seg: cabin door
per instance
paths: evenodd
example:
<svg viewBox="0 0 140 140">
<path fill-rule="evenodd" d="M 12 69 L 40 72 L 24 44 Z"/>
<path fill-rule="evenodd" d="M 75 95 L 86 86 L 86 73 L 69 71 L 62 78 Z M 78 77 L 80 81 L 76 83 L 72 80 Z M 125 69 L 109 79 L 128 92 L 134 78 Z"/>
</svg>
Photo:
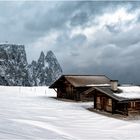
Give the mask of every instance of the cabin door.
<svg viewBox="0 0 140 140">
<path fill-rule="evenodd" d="M 102 97 L 101 102 L 101 108 L 102 110 L 106 110 L 106 102 L 107 104 L 106 99 L 105 97 Z"/>
</svg>

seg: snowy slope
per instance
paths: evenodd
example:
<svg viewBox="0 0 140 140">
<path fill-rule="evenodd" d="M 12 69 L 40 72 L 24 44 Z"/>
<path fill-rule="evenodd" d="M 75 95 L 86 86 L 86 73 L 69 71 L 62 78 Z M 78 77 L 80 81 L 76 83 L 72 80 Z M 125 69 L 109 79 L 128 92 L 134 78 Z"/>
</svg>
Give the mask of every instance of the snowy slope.
<svg viewBox="0 0 140 140">
<path fill-rule="evenodd" d="M 108 117 L 86 110 L 86 108 L 90 107 L 94 104 L 92 102 L 84 103 L 80 103 L 59 101 L 51 97 L 51 96 L 55 97 L 55 91 L 51 90 L 46 87 L 7 87 L 1 86 L 0 89 L 0 139 L 34 139 L 57 140 L 95 140 L 99 139 L 114 140 L 119 139 L 117 140 L 123 139 L 121 140 L 140 139 L 140 132 L 139 134 L 140 127 L 140 120 L 132 121 L 119 120 L 114 118 Z"/>
</svg>

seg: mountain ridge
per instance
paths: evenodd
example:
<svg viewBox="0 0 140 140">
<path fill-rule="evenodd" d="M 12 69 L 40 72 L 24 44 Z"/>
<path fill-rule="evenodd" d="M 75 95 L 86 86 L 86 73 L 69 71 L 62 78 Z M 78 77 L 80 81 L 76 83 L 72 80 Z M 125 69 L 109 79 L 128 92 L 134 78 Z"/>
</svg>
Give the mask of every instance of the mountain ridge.
<svg viewBox="0 0 140 140">
<path fill-rule="evenodd" d="M 57 59 L 53 53 L 52 51 L 48 51 L 46 55 L 45 55 L 43 51 L 42 51 L 38 60 L 36 61 L 33 60 L 31 64 L 28 64 L 26 54 L 25 47 L 24 45 L 8 44 L 0 44 L 0 85 L 19 86 L 47 86 L 51 84 L 53 82 L 60 76 L 62 75 L 62 69 Z"/>
</svg>

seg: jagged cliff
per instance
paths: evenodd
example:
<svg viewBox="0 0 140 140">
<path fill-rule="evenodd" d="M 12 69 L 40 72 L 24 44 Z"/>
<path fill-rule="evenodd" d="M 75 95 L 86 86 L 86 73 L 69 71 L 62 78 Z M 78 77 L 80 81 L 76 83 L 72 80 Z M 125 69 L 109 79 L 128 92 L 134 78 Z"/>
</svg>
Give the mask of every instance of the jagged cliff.
<svg viewBox="0 0 140 140">
<path fill-rule="evenodd" d="M 61 75 L 62 75 L 62 70 L 59 63 L 58 62 L 55 56 L 52 51 L 48 51 L 46 55 L 42 52 L 41 53 L 39 58 L 37 62 L 33 61 L 32 62 L 28 67 L 29 71 L 30 74 L 32 78 L 30 79 L 34 86 L 35 85 L 40 86 L 45 85 L 49 85 L 53 82 Z"/>
<path fill-rule="evenodd" d="M 21 86 L 36 86 L 49 85 L 53 82 L 62 74 L 62 70 L 55 56 L 52 51 L 48 51 L 48 52 L 45 57 L 44 52 L 41 52 L 40 56 L 37 62 L 33 60 L 31 64 L 26 63 L 28 62 L 27 61 L 25 49 L 24 45 L 6 44 L 0 44 L 0 85 L 4 85 Z"/>
</svg>

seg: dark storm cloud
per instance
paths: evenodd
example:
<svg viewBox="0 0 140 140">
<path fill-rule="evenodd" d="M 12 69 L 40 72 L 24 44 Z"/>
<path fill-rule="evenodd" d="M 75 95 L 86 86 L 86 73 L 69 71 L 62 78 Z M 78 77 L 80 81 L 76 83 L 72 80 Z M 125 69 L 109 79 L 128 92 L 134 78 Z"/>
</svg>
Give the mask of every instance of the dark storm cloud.
<svg viewBox="0 0 140 140">
<path fill-rule="evenodd" d="M 82 34 L 77 34 L 79 35 L 74 35 L 76 36 L 72 37 L 70 41 L 72 46 L 76 46 L 74 45 L 79 46 L 85 42 L 86 42 L 87 38 L 86 36 Z"/>
<path fill-rule="evenodd" d="M 78 13 L 74 15 L 71 19 L 71 25 L 74 26 L 78 25 L 82 25 L 88 21 L 88 17 L 87 13 L 83 12 L 79 13 Z"/>
<path fill-rule="evenodd" d="M 48 10 L 44 10 L 44 13 L 41 13 L 41 15 L 37 17 L 33 16 L 30 20 L 25 23 L 25 27 L 30 30 L 32 31 L 33 30 L 39 32 L 37 31 L 47 32 L 45 31 L 49 32 L 51 30 L 55 30 L 65 28 L 65 25 L 67 21 L 69 21 L 70 18 L 73 12 L 75 12 L 75 9 L 77 9 L 79 5 L 79 2 L 66 2 L 64 5 L 62 2 L 58 2 L 58 4 L 55 4 L 55 6 Z M 46 5 L 49 5 L 49 3 L 46 3 Z"/>
<path fill-rule="evenodd" d="M 114 36 L 110 42 L 111 43 L 116 44 L 116 45 L 125 49 L 126 48 L 127 50 L 127 47 L 134 45 L 132 44 L 137 44 L 140 40 L 139 35 L 140 37 L 140 29 L 139 31 L 140 27 L 140 26 L 138 27 L 132 29 L 132 30 L 122 33 L 115 35 Z"/>
<path fill-rule="evenodd" d="M 90 17 L 93 17 L 94 15 L 94 18 L 98 15 L 104 12 L 104 10 L 111 6 L 111 9 L 117 7 L 114 7 L 116 2 L 113 5 L 112 2 L 107 2 L 101 1 L 100 3 L 95 1 L 96 2 L 84 2 L 86 1 L 81 2 L 77 2 L 75 1 L 71 2 L 67 1 L 69 2 L 58 2 L 55 6 L 48 10 L 44 10 L 44 12 L 41 12 L 42 9 L 39 8 L 43 8 L 37 5 L 37 3 L 27 3 L 28 6 L 34 6 L 39 10 L 40 16 L 39 14 L 35 15 L 34 14 L 33 12 L 33 16 L 26 22 L 25 23 L 25 28 L 27 28 L 29 30 L 38 32 L 39 31 L 44 32 L 57 29 L 57 30 L 61 29 L 65 29 L 66 23 L 69 22 L 71 26 L 80 26 L 88 23 L 89 20 L 90 22 Z M 123 3 L 121 2 L 117 2 L 117 6 L 121 5 Z M 49 3 L 45 3 L 45 5 L 48 5 L 53 3 L 47 2 Z"/>
<path fill-rule="evenodd" d="M 119 28 L 115 25 L 111 24 L 113 25 L 106 25 L 106 27 L 110 32 L 114 33 L 118 33 L 119 32 Z"/>
<path fill-rule="evenodd" d="M 116 2 L 112 4 L 112 2 L 60 2 L 19 2 L 21 3 L 15 2 L 11 2 L 7 3 L 1 2 L 0 4 L 1 16 L 3 16 L 3 22 L 5 21 L 4 25 L 5 29 L 7 27 L 11 29 L 12 30 L 13 28 L 18 35 L 18 40 L 20 36 L 22 40 L 22 35 L 28 37 L 26 38 L 29 42 L 28 38 L 30 37 L 31 40 L 43 35 L 47 33 L 51 30 L 66 30 L 66 23 L 68 23 L 69 22 L 71 26 L 85 25 L 90 21 L 92 17 L 96 18 L 95 17 L 100 14 L 106 9 L 111 6 L 111 9 L 115 6 Z M 117 6 L 122 4 L 123 3 L 119 2 L 118 1 Z M 51 7 L 53 8 L 48 8 Z"/>
<path fill-rule="evenodd" d="M 26 45 L 28 60 L 37 59 L 40 53 L 43 49 L 45 51 L 51 49 L 56 55 L 59 61 L 62 66 L 65 73 L 90 74 L 106 74 L 112 78 L 120 80 L 122 82 L 131 82 L 140 83 L 139 71 L 140 67 L 140 54 L 139 56 L 140 48 L 140 22 L 139 18 L 140 12 L 140 2 L 121 2 L 104 1 L 96 2 L 98 1 L 89 2 L 83 1 L 63 2 L 65 1 L 57 2 L 44 2 L 46 1 L 38 2 L 34 1 L 28 2 L 21 1 L 23 2 L 0 2 L 0 41 L 7 41 L 14 43 L 21 43 Z"/>
</svg>

